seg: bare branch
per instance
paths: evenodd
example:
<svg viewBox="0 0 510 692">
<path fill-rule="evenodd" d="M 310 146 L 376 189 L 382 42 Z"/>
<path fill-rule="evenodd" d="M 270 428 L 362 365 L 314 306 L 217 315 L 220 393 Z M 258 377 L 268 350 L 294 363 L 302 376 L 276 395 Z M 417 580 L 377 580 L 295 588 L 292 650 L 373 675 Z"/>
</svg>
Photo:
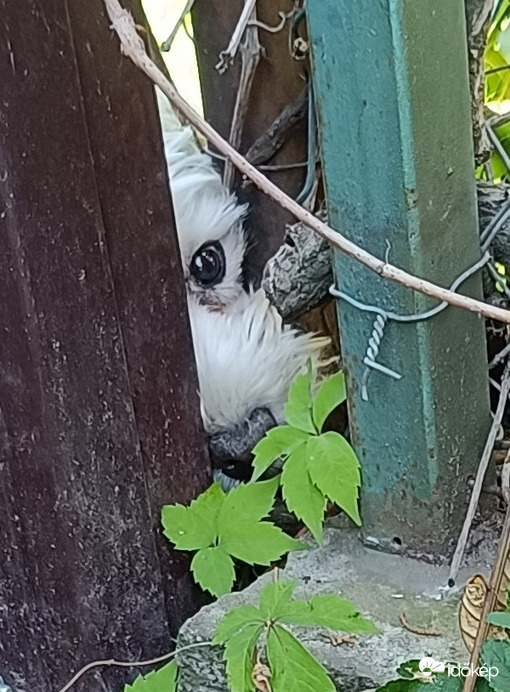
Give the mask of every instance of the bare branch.
<svg viewBox="0 0 510 692">
<path fill-rule="evenodd" d="M 182 98 L 149 57 L 146 52 L 143 42 L 137 33 L 134 21 L 130 13 L 122 8 L 117 0 L 104 0 L 113 27 L 121 40 L 122 49 L 133 61 L 166 95 L 177 110 L 187 119 L 222 153 L 230 159 L 243 175 L 247 176 L 264 192 L 303 223 L 328 241 L 331 245 L 359 262 L 380 276 L 436 299 L 489 318 L 506 323 L 510 323 L 510 311 L 455 293 L 426 280 L 421 279 L 377 258 L 342 235 L 334 230 L 298 204 L 281 190 L 234 149 Z"/>
</svg>

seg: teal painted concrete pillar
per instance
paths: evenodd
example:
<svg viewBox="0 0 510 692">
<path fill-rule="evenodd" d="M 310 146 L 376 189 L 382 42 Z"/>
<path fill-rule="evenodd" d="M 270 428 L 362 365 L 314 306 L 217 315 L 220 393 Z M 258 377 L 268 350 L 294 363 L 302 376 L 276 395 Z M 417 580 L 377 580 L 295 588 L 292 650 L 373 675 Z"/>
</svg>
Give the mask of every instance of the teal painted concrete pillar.
<svg viewBox="0 0 510 692">
<path fill-rule="evenodd" d="M 389 242 L 391 263 L 446 287 L 480 257 L 473 163 L 464 9 L 463 0 L 307 0 L 314 79 L 330 225 L 383 259 Z M 459 533 L 469 494 L 468 479 L 475 473 L 490 421 L 489 413 L 484 324 L 480 318 L 451 307 L 431 320 L 412 324 L 388 323 L 377 361 L 403 375 L 399 381 L 373 371 L 367 386 L 368 402 L 361 395 L 364 356 L 375 316 L 361 312 L 340 299 L 338 307 L 343 355 L 348 374 L 351 434 L 363 467 L 362 511 L 365 537 L 383 548 L 435 555 L 447 555 Z M 340 253 L 336 258 L 337 282 L 342 290 L 360 300 L 399 313 L 418 313 L 435 305 L 433 301 L 382 279 Z M 481 298 L 481 282 L 479 273 L 461 287 L 466 294 Z"/>
</svg>

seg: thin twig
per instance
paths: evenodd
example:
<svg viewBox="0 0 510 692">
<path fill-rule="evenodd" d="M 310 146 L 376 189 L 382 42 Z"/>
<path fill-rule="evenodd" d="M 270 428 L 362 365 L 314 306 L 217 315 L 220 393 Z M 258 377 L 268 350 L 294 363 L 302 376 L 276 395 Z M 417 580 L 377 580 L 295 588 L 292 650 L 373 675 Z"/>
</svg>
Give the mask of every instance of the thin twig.
<svg viewBox="0 0 510 692">
<path fill-rule="evenodd" d="M 250 25 L 246 29 L 245 37 L 240 48 L 241 56 L 241 74 L 232 118 L 229 143 L 237 151 L 240 147 L 245 120 L 255 75 L 260 59 L 262 50 L 256 26 Z M 232 187 L 235 174 L 235 170 L 231 162 L 228 158 L 224 170 L 223 182 L 227 188 Z M 256 20 L 256 9 L 254 6 L 251 16 L 252 20 Z M 250 0 L 245 0 L 248 5 Z"/>
<path fill-rule="evenodd" d="M 164 662 L 185 651 L 201 647 L 208 647 L 213 644 L 210 640 L 205 642 L 199 642 L 188 645 L 174 651 L 153 659 L 137 661 L 118 661 L 114 659 L 98 660 L 90 663 L 86 665 L 79 671 L 72 678 L 59 692 L 68 692 L 71 688 L 85 673 L 94 668 L 104 666 L 127 667 L 142 667 L 150 665 L 155 665 Z"/>
<path fill-rule="evenodd" d="M 256 6 L 256 0 L 246 0 L 237 24 L 230 41 L 227 49 L 221 52 L 219 57 L 219 61 L 215 67 L 221 75 L 224 73 L 232 63 L 239 48 L 243 36 L 247 27 L 248 22 Z"/>
<path fill-rule="evenodd" d="M 449 585 L 453 586 L 455 582 L 464 554 L 471 527 L 478 505 L 483 485 L 484 479 L 504 413 L 507 403 L 510 390 L 510 359 L 506 365 L 501 382 L 499 399 L 496 411 L 487 439 L 473 486 L 469 506 L 454 555 L 452 560 L 449 577 Z"/>
<path fill-rule="evenodd" d="M 477 668 L 483 644 L 488 634 L 489 624 L 487 620 L 488 615 L 494 610 L 498 592 L 508 555 L 510 544 L 510 505 L 508 505 L 498 547 L 496 558 L 491 574 L 476 636 L 470 658 L 470 666 L 473 670 Z M 473 692 L 478 679 L 477 675 L 470 675 L 466 678 L 462 692 Z"/>
<path fill-rule="evenodd" d="M 303 121 L 307 113 L 308 97 L 308 86 L 305 86 L 298 96 L 289 104 L 285 107 L 265 132 L 254 142 L 245 155 L 247 160 L 255 166 L 269 161 L 281 148 L 287 140 L 290 131 L 297 124 Z"/>
<path fill-rule="evenodd" d="M 249 20 L 247 26 L 255 26 L 265 31 L 273 34 L 278 33 L 283 29 L 288 18 L 294 13 L 292 12 L 288 15 L 281 10 L 278 14 L 280 18 L 279 24 L 275 26 L 271 26 L 264 23 L 257 19 L 253 19 Z"/>
<path fill-rule="evenodd" d="M 174 40 L 180 28 L 184 21 L 186 16 L 191 10 L 194 4 L 195 0 L 187 0 L 186 4 L 180 16 L 171 33 L 167 39 L 162 43 L 161 48 L 162 52 L 169 52 L 171 49 Z"/>
<path fill-rule="evenodd" d="M 405 613 L 401 612 L 399 616 L 399 620 L 403 628 L 411 633 L 423 636 L 438 637 L 443 635 L 439 631 L 425 629 L 410 625 L 407 620 Z"/>
<path fill-rule="evenodd" d="M 301 207 L 229 145 L 178 93 L 171 83 L 167 80 L 147 54 L 142 39 L 137 35 L 134 22 L 130 13 L 122 8 L 117 0 L 104 0 L 113 27 L 120 39 L 123 51 L 166 95 L 177 110 L 211 143 L 223 154 L 232 160 L 241 173 L 251 179 L 261 190 L 305 225 L 329 242 L 332 246 L 356 260 L 380 276 L 384 278 L 449 304 L 504 323 L 510 323 L 510 311 L 490 304 L 455 293 L 426 280 L 417 277 L 377 258 L 351 241 L 316 217 L 312 213 Z"/>
</svg>

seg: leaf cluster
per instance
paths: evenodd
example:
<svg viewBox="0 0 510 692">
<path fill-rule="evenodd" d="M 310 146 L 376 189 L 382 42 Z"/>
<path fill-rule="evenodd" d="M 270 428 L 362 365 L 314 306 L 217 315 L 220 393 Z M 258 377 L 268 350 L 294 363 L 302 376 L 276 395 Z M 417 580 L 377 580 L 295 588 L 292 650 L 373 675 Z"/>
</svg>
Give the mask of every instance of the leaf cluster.
<svg viewBox="0 0 510 692">
<path fill-rule="evenodd" d="M 231 591 L 235 580 L 235 568 L 234 559 L 253 565 L 269 565 L 290 551 L 304 548 L 303 544 L 288 536 L 270 522 L 264 520 L 271 510 L 278 485 L 277 479 L 249 485 L 241 485 L 226 494 L 216 482 L 187 507 L 182 505 L 163 506 L 161 518 L 165 536 L 172 542 L 178 550 L 196 551 L 191 564 L 194 578 L 199 585 L 214 596 L 220 596 Z"/>
<path fill-rule="evenodd" d="M 172 661 L 156 671 L 152 671 L 145 676 L 138 676 L 131 685 L 124 685 L 124 692 L 176 692 L 177 688 L 178 668 L 176 662 Z"/>
<path fill-rule="evenodd" d="M 371 623 L 364 619 L 350 602 L 337 596 L 316 596 L 309 601 L 292 599 L 297 582 L 282 581 L 269 583 L 261 591 L 259 606 L 245 606 L 232 610 L 219 623 L 213 644 L 223 645 L 229 689 L 233 692 L 252 692 L 256 689 L 253 677 L 254 666 L 258 658 L 258 647 L 263 641 L 264 655 L 271 673 L 270 683 L 273 692 L 309 692 L 317 690 L 324 692 L 335 692 L 335 686 L 324 668 L 293 635 L 285 626 L 289 624 L 319 626 L 348 633 L 363 634 L 373 634 L 378 631 Z"/>
<path fill-rule="evenodd" d="M 263 439 L 254 448 L 254 470 L 253 481 L 258 480 L 277 459 L 283 460 L 283 469 L 280 478 L 283 497 L 289 510 L 304 522 L 318 542 L 322 541 L 324 513 L 328 499 L 333 502 L 357 524 L 361 524 L 358 506 L 359 487 L 361 480 L 359 462 L 352 447 L 343 436 L 335 432 L 322 432 L 326 420 L 331 412 L 346 399 L 345 376 L 341 373 L 337 373 L 322 384 L 315 398 L 312 397 L 310 367 L 308 373 L 298 377 L 290 390 L 285 410 L 286 425 L 276 427 L 268 431 Z"/>
</svg>

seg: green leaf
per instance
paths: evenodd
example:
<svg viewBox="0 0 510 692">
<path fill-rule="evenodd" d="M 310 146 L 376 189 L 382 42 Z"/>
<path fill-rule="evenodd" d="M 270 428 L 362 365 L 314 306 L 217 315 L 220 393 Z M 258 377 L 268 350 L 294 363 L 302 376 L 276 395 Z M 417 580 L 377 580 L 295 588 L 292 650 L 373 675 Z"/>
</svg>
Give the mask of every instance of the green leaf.
<svg viewBox="0 0 510 692">
<path fill-rule="evenodd" d="M 191 569 L 193 573 L 195 581 L 200 585 L 202 589 L 209 591 L 213 596 L 217 597 L 231 592 L 235 578 L 235 572 L 232 558 L 219 546 L 215 547 L 209 547 L 199 550 L 195 555 L 191 563 Z"/>
<path fill-rule="evenodd" d="M 319 626 L 338 631 L 355 634 L 375 634 L 379 631 L 374 625 L 363 617 L 352 603 L 335 595 L 314 596 L 307 604 L 308 608 L 306 611 L 300 607 L 293 609 L 299 602 L 290 602 L 285 609 L 281 609 L 279 619 L 290 624 Z"/>
<path fill-rule="evenodd" d="M 346 400 L 345 374 L 341 372 L 339 372 L 326 380 L 321 386 L 315 398 L 313 405 L 313 418 L 316 428 L 320 431 L 329 415 L 336 407 Z"/>
<path fill-rule="evenodd" d="M 307 446 L 303 445 L 294 450 L 284 465 L 281 480 L 283 497 L 289 510 L 305 523 L 318 543 L 322 544 L 322 538 L 324 514 L 326 507 L 326 497 L 312 482 L 307 467 Z"/>
<path fill-rule="evenodd" d="M 212 641 L 213 645 L 224 644 L 248 625 L 257 624 L 264 624 L 265 620 L 262 615 L 260 610 L 254 606 L 241 606 L 230 611 L 222 618 L 217 627 L 215 635 Z"/>
<path fill-rule="evenodd" d="M 328 432 L 316 437 L 310 437 L 307 443 L 308 470 L 311 480 L 322 493 L 338 505 L 357 525 L 361 524 L 358 505 L 358 490 L 361 480 L 358 460 L 352 447 L 342 436 L 335 432 Z"/>
<path fill-rule="evenodd" d="M 312 434 L 317 432 L 313 422 L 312 415 L 311 382 L 311 372 L 310 366 L 307 374 L 298 376 L 289 391 L 289 397 L 284 409 L 286 422 L 291 426 Z"/>
<path fill-rule="evenodd" d="M 308 433 L 290 426 L 278 426 L 269 430 L 264 437 L 258 442 L 253 451 L 254 457 L 253 465 L 254 471 L 252 481 L 255 481 L 279 458 L 285 459 L 296 447 L 305 442 L 308 438 Z"/>
<path fill-rule="evenodd" d="M 216 531 L 215 526 L 216 519 L 225 499 L 225 493 L 218 482 L 214 482 L 208 489 L 190 503 L 189 507 L 195 516 L 197 516 L 209 525 L 213 525 L 214 532 Z"/>
<path fill-rule="evenodd" d="M 489 668 L 497 668 L 499 672 L 496 676 L 492 677 L 490 681 L 490 685 L 494 692 L 508 692 L 510 689 L 510 642 L 506 641 L 488 640 L 484 644 L 481 657 L 485 665 Z"/>
<path fill-rule="evenodd" d="M 161 514 L 161 519 L 164 530 L 164 535 L 172 541 L 178 550 L 195 550 L 211 546 L 216 540 L 216 517 L 225 499 L 225 494 L 218 483 L 214 483 L 187 507 L 178 504 L 163 506 Z"/>
<path fill-rule="evenodd" d="M 189 507 L 185 507 L 181 505 L 167 505 L 162 508 L 161 519 L 164 530 L 164 534 L 169 540 L 173 542 L 178 550 L 195 550 L 208 547 L 214 542 L 215 536 L 215 531 L 213 525 L 207 523 L 199 516 L 193 513 Z"/>
<path fill-rule="evenodd" d="M 302 645 L 292 634 L 282 627 L 275 625 L 269 629 L 267 640 L 267 657 L 272 674 L 271 681 L 273 692 L 335 692 L 336 688 L 324 668 Z"/>
<path fill-rule="evenodd" d="M 150 672 L 145 676 L 138 676 L 135 680 L 132 685 L 124 685 L 124 692 L 176 692 L 177 688 L 177 684 L 178 668 L 176 662 L 172 661 L 158 670 Z"/>
<path fill-rule="evenodd" d="M 277 618 L 284 607 L 291 603 L 292 595 L 298 584 L 298 581 L 278 581 L 267 583 L 263 588 L 260 595 L 260 612 L 265 620 L 273 620 Z"/>
<path fill-rule="evenodd" d="M 251 521 L 256 523 L 268 515 L 272 508 L 274 501 L 275 494 L 279 484 L 278 477 L 268 481 L 253 483 L 248 485 L 243 484 L 230 491 L 226 496 L 218 515 L 217 529 L 219 537 L 229 529 L 232 524 L 243 521 Z"/>
<path fill-rule="evenodd" d="M 255 688 L 252 678 L 252 674 L 254 662 L 254 655 L 257 642 L 264 630 L 264 625 L 260 624 L 246 624 L 244 628 L 240 629 L 237 633 L 230 638 L 226 644 L 223 657 L 226 663 L 227 680 L 230 692 L 252 692 Z"/>
<path fill-rule="evenodd" d="M 298 541 L 289 537 L 278 528 L 268 522 L 263 522 L 256 524 L 249 522 L 238 522 L 232 524 L 220 537 L 221 547 L 231 555 L 249 564 L 268 565 L 272 562 L 278 560 L 285 554 L 292 550 L 305 549 L 304 545 Z"/>
<path fill-rule="evenodd" d="M 503 628 L 510 629 L 510 613 L 506 612 L 492 612 L 487 617 L 487 622 L 495 626 Z"/>
</svg>

